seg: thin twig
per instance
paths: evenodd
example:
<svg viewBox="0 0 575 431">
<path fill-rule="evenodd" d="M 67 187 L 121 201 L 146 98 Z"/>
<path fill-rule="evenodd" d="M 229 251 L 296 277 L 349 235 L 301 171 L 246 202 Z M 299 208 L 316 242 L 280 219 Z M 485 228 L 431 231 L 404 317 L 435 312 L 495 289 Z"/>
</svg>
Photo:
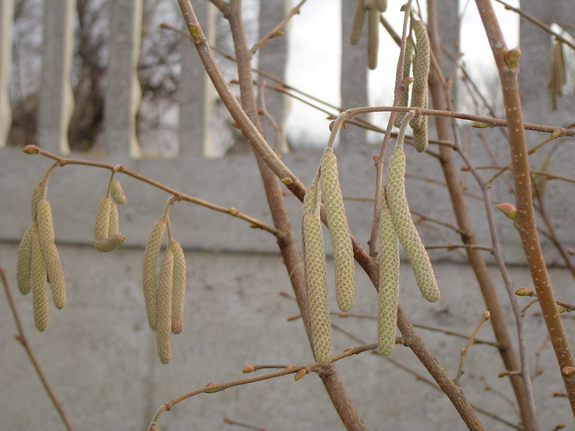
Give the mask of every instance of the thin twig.
<svg viewBox="0 0 575 431">
<path fill-rule="evenodd" d="M 236 425 L 244 428 L 253 430 L 258 431 L 268 431 L 264 428 L 262 428 L 251 425 L 237 421 L 228 418 L 224 418 L 223 421 L 228 424 L 232 425 Z"/>
<path fill-rule="evenodd" d="M 294 7 L 284 19 L 258 42 L 254 44 L 250 51 L 254 54 L 269 40 L 274 37 L 278 37 L 278 33 L 281 33 L 281 29 L 290 21 L 293 16 L 300 13 L 302 7 L 308 0 L 302 0 L 298 5 Z"/>
<path fill-rule="evenodd" d="M 185 394 L 165 403 L 158 409 L 151 422 L 148 429 L 151 431 L 156 427 L 160 417 L 164 412 L 169 411 L 177 404 L 196 395 L 203 393 L 216 393 L 232 387 L 254 383 L 296 373 L 301 370 L 305 370 L 306 373 L 319 371 L 322 367 L 317 361 L 306 365 L 288 366 L 283 370 L 258 376 L 221 383 L 210 383 L 204 387 Z M 346 349 L 345 351 L 331 358 L 332 363 L 360 353 L 372 350 L 377 348 L 377 344 L 375 343 Z"/>
<path fill-rule="evenodd" d="M 64 424 L 68 431 L 74 431 L 65 412 L 62 402 L 58 400 L 45 375 L 41 368 L 39 363 L 33 351 L 27 338 L 11 293 L 6 275 L 6 270 L 2 267 L 0 267 L 0 275 L 8 301 L 11 310 L 13 315 L 18 334 L 14 336 L 23 346 L 41 382 Z"/>
<path fill-rule="evenodd" d="M 53 154 L 33 145 L 30 145 L 24 148 L 24 151 L 34 151 L 34 154 L 38 154 L 56 160 L 58 165 L 62 167 L 66 165 L 83 165 L 108 169 L 125 174 L 155 187 L 173 195 L 177 201 L 187 201 L 207 208 L 216 211 L 228 214 L 250 223 L 251 227 L 255 227 L 270 232 L 279 239 L 284 237 L 285 233 L 237 210 L 233 207 L 223 207 L 195 197 L 185 194 L 173 189 L 120 165 L 113 165 L 83 160 L 65 158 Z"/>
<path fill-rule="evenodd" d="M 490 313 L 487 311 L 483 313 L 482 318 L 478 324 L 468 342 L 465 347 L 461 351 L 460 356 L 461 356 L 459 365 L 456 377 L 454 378 L 454 382 L 458 385 L 461 378 L 465 371 L 463 367 L 466 356 L 477 334 L 481 327 L 490 317 Z"/>
</svg>

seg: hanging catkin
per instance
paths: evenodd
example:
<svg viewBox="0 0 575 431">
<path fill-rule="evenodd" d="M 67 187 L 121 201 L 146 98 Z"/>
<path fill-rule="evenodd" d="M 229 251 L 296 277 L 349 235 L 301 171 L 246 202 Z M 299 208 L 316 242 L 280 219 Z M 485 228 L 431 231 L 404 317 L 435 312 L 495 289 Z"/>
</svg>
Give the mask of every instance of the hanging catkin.
<svg viewBox="0 0 575 431">
<path fill-rule="evenodd" d="M 160 270 L 158 279 L 157 298 L 157 312 L 156 316 L 157 326 L 157 349 L 161 362 L 165 364 L 169 363 L 171 359 L 171 348 L 170 343 L 172 323 L 172 290 L 173 282 L 174 260 L 172 251 L 168 248 L 166 250 L 160 266 Z"/>
<path fill-rule="evenodd" d="M 120 183 L 116 180 L 115 179 L 111 181 L 110 193 L 113 200 L 116 204 L 125 204 L 127 201 L 126 197 Z"/>
<path fill-rule="evenodd" d="M 172 323 L 171 329 L 174 334 L 179 334 L 183 329 L 183 324 L 184 304 L 186 284 L 186 266 L 184 253 L 179 243 L 175 241 L 170 241 L 168 248 L 173 253 L 173 276 L 172 299 Z"/>
<path fill-rule="evenodd" d="M 387 200 L 396 232 L 399 240 L 407 256 L 414 273 L 418 286 L 424 298 L 431 302 L 437 301 L 440 295 L 433 269 L 427 253 L 411 217 L 406 197 L 405 186 L 405 171 L 406 165 L 405 154 L 400 146 L 396 146 L 390 158 L 387 179 Z"/>
<path fill-rule="evenodd" d="M 305 270 L 308 312 L 310 323 L 315 356 L 318 362 L 325 365 L 330 363 L 331 355 L 331 328 L 327 300 L 327 287 L 326 264 L 323 242 L 323 237 L 320 217 L 318 213 L 313 212 L 304 214 L 302 226 Z"/>
<path fill-rule="evenodd" d="M 404 57 L 402 81 L 401 87 L 396 87 L 394 97 L 395 99 L 401 88 L 403 90 L 396 105 L 397 106 L 408 106 L 409 92 L 410 86 L 408 80 L 409 80 L 414 51 L 414 46 L 411 38 L 407 38 L 406 43 Z M 407 113 L 403 112 L 397 112 L 394 122 L 395 127 L 399 128 L 403 119 Z"/>
<path fill-rule="evenodd" d="M 47 284 L 46 269 L 40 245 L 40 240 L 37 225 L 33 223 L 32 228 L 31 272 L 30 283 L 32 292 L 33 304 L 33 311 L 35 324 L 38 330 L 42 332 L 47 328 L 49 316 Z"/>
<path fill-rule="evenodd" d="M 379 32 L 380 12 L 376 7 L 372 9 L 368 10 L 368 45 L 367 49 L 368 67 L 373 70 L 377 68 L 378 60 L 379 38 Z"/>
<path fill-rule="evenodd" d="M 337 303 L 342 311 L 347 312 L 352 307 L 354 300 L 354 272 L 355 266 L 351 236 L 346 216 L 342 193 L 338 177 L 337 159 L 332 150 L 326 150 L 321 160 L 321 187 L 325 206 L 329 232 L 331 238 L 335 271 L 335 279 Z"/>
<path fill-rule="evenodd" d="M 103 252 L 109 252 L 115 250 L 125 242 L 125 236 L 119 232 L 119 217 L 118 210 L 116 205 L 109 196 L 105 196 L 100 200 L 95 221 L 94 236 L 94 245 L 97 250 Z"/>
<path fill-rule="evenodd" d="M 379 353 L 386 356 L 392 353 L 395 343 L 395 337 L 397 321 L 397 313 L 399 286 L 399 274 L 400 264 L 398 240 L 388 206 L 384 188 L 382 191 L 381 205 L 382 209 L 379 228 L 379 236 L 380 250 L 378 255 L 379 267 L 378 321 L 377 335 Z"/>
<path fill-rule="evenodd" d="M 46 191 L 43 186 L 43 182 L 39 182 L 35 187 L 32 194 L 31 205 L 31 212 L 32 220 L 35 221 L 37 216 L 37 205 L 40 199 L 44 198 L 46 193 Z"/>
<path fill-rule="evenodd" d="M 416 39 L 415 49 L 416 53 L 413 66 L 414 74 L 414 78 L 411 102 L 411 107 L 424 109 L 428 109 L 428 79 L 430 64 L 430 51 L 428 35 L 424 24 L 420 21 L 414 20 L 412 26 Z M 428 117 L 423 115 L 409 121 L 413 131 L 414 145 L 418 152 L 422 152 L 426 150 L 428 142 Z"/>
<path fill-rule="evenodd" d="M 157 291 L 156 266 L 156 261 L 159 254 L 164 234 L 167 224 L 167 218 L 162 216 L 154 226 L 150 234 L 145 250 L 143 264 L 143 290 L 149 324 L 152 330 L 156 330 Z"/>
<path fill-rule="evenodd" d="M 50 205 L 46 199 L 42 198 L 37 205 L 37 222 L 40 246 L 44 260 L 47 276 L 51 289 L 53 302 L 58 309 L 62 309 L 66 303 L 66 298 L 65 279 L 58 251 L 55 242 L 55 238 Z"/>
<path fill-rule="evenodd" d="M 360 38 L 363 27 L 364 19 L 366 11 L 364 7 L 364 0 L 356 0 L 356 5 L 353 18 L 350 38 L 350 42 L 353 46 L 359 43 Z"/>
<path fill-rule="evenodd" d="M 24 234 L 19 247 L 17 261 L 17 286 L 20 292 L 24 295 L 28 294 L 30 290 L 30 277 L 31 265 L 32 243 L 32 235 L 33 229 L 31 225 Z"/>
</svg>

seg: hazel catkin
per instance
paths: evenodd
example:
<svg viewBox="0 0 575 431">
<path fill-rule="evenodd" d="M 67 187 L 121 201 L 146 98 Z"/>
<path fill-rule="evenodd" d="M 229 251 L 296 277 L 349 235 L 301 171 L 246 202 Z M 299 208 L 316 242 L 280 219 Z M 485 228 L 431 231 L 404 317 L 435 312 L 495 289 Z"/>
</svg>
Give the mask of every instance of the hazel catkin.
<svg viewBox="0 0 575 431">
<path fill-rule="evenodd" d="M 425 26 L 421 21 L 413 20 L 412 26 L 416 39 L 416 44 L 415 46 L 416 54 L 413 66 L 414 76 L 411 103 L 411 107 L 423 109 L 428 109 L 428 79 L 430 64 L 430 49 L 427 31 Z M 424 115 L 409 120 L 414 133 L 414 146 L 418 152 L 422 152 L 427 149 L 428 141 L 428 117 Z"/>
<path fill-rule="evenodd" d="M 397 313 L 399 286 L 399 271 L 400 267 L 399 248 L 397 237 L 386 198 L 384 189 L 382 193 L 382 210 L 380 219 L 379 234 L 380 251 L 378 255 L 379 269 L 378 319 L 377 336 L 379 353 L 385 356 L 391 354 L 395 344 L 395 337 L 397 321 Z"/>
<path fill-rule="evenodd" d="M 144 255 L 143 266 L 143 290 L 149 324 L 152 330 L 156 330 L 156 320 L 157 298 L 156 288 L 157 284 L 156 275 L 156 261 L 159 254 L 164 234 L 167 224 L 167 218 L 162 216 L 154 226 L 149 236 Z"/>
<path fill-rule="evenodd" d="M 431 262 L 412 219 L 407 201 L 405 187 L 405 170 L 406 166 L 405 153 L 401 147 L 396 146 L 390 158 L 387 179 L 387 200 L 397 236 L 407 256 L 415 276 L 420 291 L 426 300 L 433 302 L 438 300 L 440 295 Z"/>
<path fill-rule="evenodd" d="M 122 188 L 120 183 L 116 180 L 114 178 L 111 182 L 110 189 L 110 193 L 113 200 L 116 204 L 125 204 L 127 201 L 125 194 Z"/>
<path fill-rule="evenodd" d="M 58 309 L 62 309 L 66 303 L 66 299 L 65 278 L 58 251 L 55 242 L 55 238 L 50 205 L 46 199 L 43 198 L 38 201 L 37 208 L 37 220 L 39 243 L 43 257 L 48 280 L 51 288 L 53 301 L 55 305 Z"/>
<path fill-rule="evenodd" d="M 337 159 L 332 150 L 326 150 L 321 160 L 321 187 L 325 206 L 329 232 L 331 238 L 335 271 L 335 279 L 337 303 L 340 309 L 345 312 L 353 307 L 354 297 L 354 274 L 355 264 L 350 231 L 348 225 L 341 189 L 338 176 Z"/>
<path fill-rule="evenodd" d="M 171 329 L 174 334 L 179 334 L 183 329 L 183 324 L 184 304 L 186 284 L 186 265 L 184 253 L 179 243 L 175 241 L 170 241 L 168 248 L 173 254 L 173 276 L 172 299 L 172 324 Z"/>
<path fill-rule="evenodd" d="M 165 364 L 169 363 L 171 359 L 171 341 L 172 315 L 172 290 L 173 282 L 174 260 L 172 251 L 168 248 L 166 250 L 160 266 L 160 270 L 158 279 L 157 298 L 156 327 L 157 335 L 157 349 L 161 362 Z"/>
<path fill-rule="evenodd" d="M 30 283 L 32 292 L 33 304 L 33 310 L 35 325 L 38 330 L 42 332 L 47 328 L 49 315 L 46 269 L 40 245 L 40 240 L 36 224 L 32 224 L 31 259 L 31 266 Z"/>
<path fill-rule="evenodd" d="M 31 225 L 25 232 L 19 246 L 17 261 L 17 286 L 20 292 L 24 295 L 28 294 L 30 290 L 30 277 L 31 265 L 32 243 L 32 234 L 33 230 Z"/>
<path fill-rule="evenodd" d="M 308 213 L 303 215 L 302 232 L 303 236 L 305 273 L 308 310 L 315 356 L 317 361 L 324 365 L 329 364 L 331 357 L 331 328 L 327 300 L 327 287 L 326 264 L 321 223 L 318 213 Z"/>
</svg>

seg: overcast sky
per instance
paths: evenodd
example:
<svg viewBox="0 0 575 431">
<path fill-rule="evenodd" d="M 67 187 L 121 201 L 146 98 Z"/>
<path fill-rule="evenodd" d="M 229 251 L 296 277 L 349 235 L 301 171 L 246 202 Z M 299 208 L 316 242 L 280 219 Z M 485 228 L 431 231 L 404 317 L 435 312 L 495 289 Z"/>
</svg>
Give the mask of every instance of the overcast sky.
<svg viewBox="0 0 575 431">
<path fill-rule="evenodd" d="M 304 6 L 301 14 L 294 17 L 291 22 L 290 59 L 288 70 L 288 82 L 295 87 L 306 91 L 335 105 L 339 105 L 339 95 L 338 84 L 340 76 L 339 57 L 341 48 L 339 3 L 332 0 L 309 0 Z M 474 1 L 461 0 L 460 12 L 464 12 L 462 20 L 461 49 L 466 63 L 471 71 L 481 72 L 495 67 Z M 399 48 L 382 28 L 380 34 L 380 48 L 378 69 L 369 72 L 370 105 L 391 105 L 393 101 L 393 83 Z M 293 102 L 287 127 L 297 136 L 303 128 L 316 139 L 321 140 L 328 139 L 328 122 L 323 114 L 297 102 Z M 515 47 L 518 43 L 518 18 L 516 14 L 505 10 L 499 3 L 493 2 L 509 47 Z M 385 16 L 400 35 L 403 15 L 399 10 L 404 1 L 398 0 L 390 0 Z M 509 5 L 518 6 L 518 0 L 508 0 Z"/>
</svg>

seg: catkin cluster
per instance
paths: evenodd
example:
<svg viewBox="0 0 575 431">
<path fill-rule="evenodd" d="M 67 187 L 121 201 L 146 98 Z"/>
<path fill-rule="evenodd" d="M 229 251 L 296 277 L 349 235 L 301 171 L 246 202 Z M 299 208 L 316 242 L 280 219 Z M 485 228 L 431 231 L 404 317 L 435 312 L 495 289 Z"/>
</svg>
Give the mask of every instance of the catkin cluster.
<svg viewBox="0 0 575 431">
<path fill-rule="evenodd" d="M 17 262 L 17 284 L 20 291 L 24 295 L 32 291 L 34 316 L 35 324 L 39 331 L 44 331 L 48 323 L 49 315 L 47 283 L 50 284 L 53 302 L 58 309 L 64 308 L 66 302 L 65 279 L 59 255 L 55 243 L 55 238 L 50 205 L 46 199 L 46 188 L 44 183 L 39 183 L 34 190 L 31 205 L 32 223 L 25 233 L 19 247 Z"/>
<path fill-rule="evenodd" d="M 399 289 L 399 273 L 400 265 L 398 241 L 405 251 L 415 276 L 418 287 L 423 297 L 430 302 L 435 302 L 441 297 L 431 262 L 411 217 L 405 190 L 405 176 L 406 160 L 402 145 L 399 140 L 389 160 L 386 186 L 382 189 L 379 234 L 380 251 L 378 256 L 379 266 L 378 328 L 378 349 L 381 355 L 389 355 L 394 347 L 397 318 L 398 297 Z"/>
<path fill-rule="evenodd" d="M 302 247 L 307 289 L 308 305 L 314 348 L 317 361 L 323 364 L 329 363 L 331 355 L 331 329 L 327 300 L 326 260 L 320 214 L 322 199 L 325 206 L 325 212 L 332 245 L 335 273 L 336 295 L 338 306 L 342 311 L 347 311 L 352 307 L 354 300 L 354 263 L 353 249 L 338 176 L 337 159 L 331 148 L 324 152 L 320 165 L 319 186 L 317 181 L 308 188 L 303 204 L 302 227 Z"/>
<path fill-rule="evenodd" d="M 161 248 L 163 237 L 170 220 L 163 215 L 154 226 L 151 232 L 145 249 L 143 265 L 143 288 L 148 320 L 150 327 L 157 332 L 157 349 L 161 362 L 165 364 L 169 363 L 171 359 L 171 333 L 178 334 L 183 330 L 183 319 L 186 276 L 186 270 L 184 253 L 179 243 L 170 239 L 160 265 L 159 274 L 156 270 L 156 264 Z"/>
<path fill-rule="evenodd" d="M 379 36 L 379 31 L 380 13 L 384 12 L 387 8 L 387 0 L 357 0 L 353 18 L 350 39 L 351 44 L 355 45 L 359 42 L 362 31 L 366 13 L 367 13 L 368 29 L 368 67 L 374 70 L 377 66 L 378 58 Z"/>
</svg>

